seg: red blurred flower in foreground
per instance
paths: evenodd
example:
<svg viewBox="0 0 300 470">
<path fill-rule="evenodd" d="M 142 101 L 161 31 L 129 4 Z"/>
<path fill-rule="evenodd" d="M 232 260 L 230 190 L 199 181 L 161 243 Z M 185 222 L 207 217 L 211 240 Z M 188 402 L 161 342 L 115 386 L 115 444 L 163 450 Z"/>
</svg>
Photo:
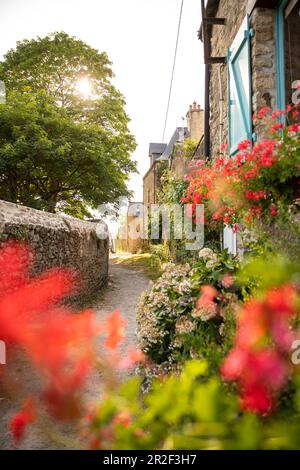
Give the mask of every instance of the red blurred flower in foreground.
<svg viewBox="0 0 300 470">
<path fill-rule="evenodd" d="M 0 248 L 0 330 L 1 340 L 5 342 L 9 349 L 15 348 L 22 349 L 36 368 L 42 379 L 42 389 L 37 391 L 38 396 L 45 400 L 48 409 L 57 416 L 63 418 L 71 418 L 78 415 L 79 407 L 78 391 L 87 375 L 93 359 L 93 339 L 99 331 L 94 324 L 92 312 L 88 311 L 75 315 L 70 307 L 58 305 L 64 297 L 71 294 L 74 289 L 74 276 L 71 271 L 54 269 L 35 277 L 30 277 L 29 270 L 33 255 L 29 248 L 23 244 L 11 242 Z M 11 425 L 17 440 L 22 434 L 26 426 L 31 421 L 27 409 L 22 411 L 13 418 Z"/>
<path fill-rule="evenodd" d="M 115 311 L 108 316 L 105 321 L 104 325 L 104 329 L 107 335 L 104 345 L 109 349 L 115 349 L 125 337 L 125 330 L 126 322 L 121 315 L 119 311 Z"/>
<path fill-rule="evenodd" d="M 28 399 L 25 403 L 23 407 L 12 419 L 10 423 L 10 428 L 14 441 L 16 445 L 20 443 L 24 436 L 27 426 L 35 421 L 35 411 L 33 405 L 32 400 Z"/>
<path fill-rule="evenodd" d="M 276 289 L 268 291 L 262 300 L 252 300 L 243 309 L 238 319 L 238 325 L 235 346 L 223 364 L 221 370 L 223 378 L 230 381 L 237 381 L 239 385 L 242 407 L 246 410 L 264 415 L 272 412 L 276 405 L 276 399 L 287 383 L 291 370 L 291 365 L 289 355 L 296 333 L 291 329 L 290 324 L 297 312 L 297 291 L 293 285 L 289 284 Z"/>
<path fill-rule="evenodd" d="M 133 367 L 138 363 L 140 363 L 144 362 L 145 358 L 144 354 L 141 351 L 134 348 L 130 347 L 128 351 L 127 352 L 126 357 L 120 360 L 119 365 L 118 364 L 119 369 L 129 369 Z"/>
<path fill-rule="evenodd" d="M 105 333 L 105 341 L 104 345 L 108 352 L 107 361 L 109 363 L 116 359 L 120 367 L 131 367 L 142 358 L 140 353 L 131 349 L 126 357 L 121 359 L 115 350 L 124 338 L 125 321 L 117 311 L 108 316 L 100 325 L 95 322 L 93 312 L 88 310 L 80 313 L 73 311 L 70 306 L 62 305 L 62 300 L 75 291 L 74 273 L 64 269 L 53 269 L 34 277 L 29 275 L 30 265 L 33 259 L 33 254 L 27 245 L 11 242 L 0 247 L 0 339 L 5 342 L 9 349 L 22 349 L 36 368 L 41 379 L 41 386 L 33 396 L 37 404 L 41 399 L 46 405 L 47 410 L 58 419 L 77 419 L 83 412 L 83 404 L 80 394 L 82 387 L 95 360 L 95 338 L 101 333 Z M 13 417 L 9 424 L 16 444 L 21 440 L 28 424 L 33 423 L 38 412 L 28 400 L 20 412 Z"/>
</svg>

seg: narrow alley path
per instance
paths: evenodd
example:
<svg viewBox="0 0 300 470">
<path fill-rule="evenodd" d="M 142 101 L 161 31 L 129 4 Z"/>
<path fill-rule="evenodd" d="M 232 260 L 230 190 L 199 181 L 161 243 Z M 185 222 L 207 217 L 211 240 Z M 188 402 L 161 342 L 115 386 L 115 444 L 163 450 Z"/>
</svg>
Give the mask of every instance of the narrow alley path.
<svg viewBox="0 0 300 470">
<path fill-rule="evenodd" d="M 110 263 L 109 285 L 104 293 L 103 298 L 99 300 L 95 307 L 96 312 L 99 319 L 115 310 L 120 310 L 121 313 L 125 318 L 127 322 L 127 337 L 124 343 L 124 347 L 130 344 L 136 344 L 136 338 L 135 334 L 136 326 L 136 308 L 142 293 L 149 288 L 150 282 L 148 278 L 139 270 L 127 267 L 121 264 L 117 264 L 113 261 L 116 257 L 113 256 Z M 119 260 L 123 255 L 118 255 Z M 125 255 L 128 259 L 128 255 Z"/>
<path fill-rule="evenodd" d="M 118 309 L 126 321 L 126 337 L 120 347 L 121 353 L 126 352 L 129 346 L 136 346 L 137 342 L 136 333 L 136 311 L 139 300 L 142 293 L 150 287 L 150 280 L 139 270 L 127 267 L 121 264 L 118 264 L 114 261 L 122 259 L 122 255 L 118 254 L 117 257 L 113 255 L 110 261 L 110 269 L 108 287 L 104 290 L 103 295 L 94 307 L 97 317 L 100 321 L 107 315 Z M 97 374 L 92 379 L 89 385 L 89 390 L 88 394 L 90 399 L 99 398 L 99 391 L 97 385 L 98 379 Z M 128 260 L 128 254 L 123 254 L 124 258 Z M 101 354 L 101 345 L 99 345 L 99 354 Z"/>
<path fill-rule="evenodd" d="M 115 263 L 116 258 L 114 255 L 110 261 L 110 269 L 108 286 L 104 290 L 97 303 L 93 306 L 97 319 L 101 320 L 108 314 L 118 309 L 127 321 L 126 338 L 121 347 L 121 351 L 126 351 L 129 345 L 136 345 L 137 341 L 136 336 L 136 309 L 141 293 L 149 288 L 150 282 L 147 276 L 140 271 Z M 37 429 L 30 431 L 20 447 L 22 449 L 61 449 L 76 448 L 74 437 L 74 426 L 69 424 L 58 425 L 47 420 L 43 425 L 44 429 L 49 431 L 47 435 Z M 6 398 L 2 398 L 0 402 L 0 449 L 12 449 L 12 444 L 9 433 L 7 428 L 7 424 L 10 418 L 18 409 L 17 405 Z M 29 383 L 24 384 L 29 394 L 32 385 L 36 383 L 31 373 L 30 367 L 26 361 L 21 360 L 15 370 L 11 372 L 11 376 L 15 383 L 23 381 L 26 376 Z M 101 377 L 98 371 L 94 371 L 87 384 L 85 397 L 88 404 L 100 399 L 101 393 Z M 101 354 L 101 346 L 99 341 L 98 353 Z"/>
</svg>

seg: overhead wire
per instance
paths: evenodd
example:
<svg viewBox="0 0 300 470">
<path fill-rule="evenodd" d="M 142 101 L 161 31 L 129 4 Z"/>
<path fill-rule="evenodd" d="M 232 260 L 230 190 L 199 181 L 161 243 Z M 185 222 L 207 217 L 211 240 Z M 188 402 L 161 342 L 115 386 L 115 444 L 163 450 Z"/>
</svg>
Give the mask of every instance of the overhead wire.
<svg viewBox="0 0 300 470">
<path fill-rule="evenodd" d="M 170 84 L 169 91 L 167 106 L 165 118 L 164 128 L 163 133 L 162 142 L 164 142 L 165 138 L 166 130 L 168 121 L 170 106 L 172 94 L 174 80 L 178 49 L 180 33 L 182 20 L 182 16 L 184 3 L 184 0 L 182 0 L 181 3 L 179 18 L 178 25 L 176 41 L 175 48 L 173 64 L 171 78 Z"/>
</svg>

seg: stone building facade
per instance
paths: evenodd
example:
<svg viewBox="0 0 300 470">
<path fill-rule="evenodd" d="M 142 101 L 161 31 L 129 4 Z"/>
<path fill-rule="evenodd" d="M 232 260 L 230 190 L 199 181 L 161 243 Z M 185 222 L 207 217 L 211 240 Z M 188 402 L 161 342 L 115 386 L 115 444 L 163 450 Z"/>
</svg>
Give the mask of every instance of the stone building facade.
<svg viewBox="0 0 300 470">
<path fill-rule="evenodd" d="M 204 9 L 200 33 L 200 37 L 204 43 L 207 81 L 205 119 L 205 149 L 206 157 L 213 158 L 224 144 L 228 143 L 229 155 L 233 156 L 236 152 L 238 143 L 242 140 L 248 139 L 254 142 L 262 136 L 262 129 L 253 125 L 252 116 L 262 108 L 283 109 L 295 94 L 296 82 L 300 83 L 300 0 L 208 0 Z M 235 250 L 236 241 L 231 233 L 224 234 L 226 247 Z"/>
<path fill-rule="evenodd" d="M 160 182 L 161 172 L 162 168 L 167 165 L 157 158 L 153 163 L 143 178 L 143 200 L 145 207 L 147 207 L 149 210 L 152 204 L 156 204 L 157 200 L 157 192 L 160 187 Z"/>
<path fill-rule="evenodd" d="M 119 222 L 119 229 L 116 242 L 116 251 L 125 252 L 135 254 L 140 250 L 144 236 L 144 225 L 144 208 L 143 203 L 137 202 L 131 202 L 129 205 L 125 216 L 122 217 Z"/>
<path fill-rule="evenodd" d="M 0 200 L 0 242 L 5 242 L 9 240 L 16 240 L 28 243 L 34 253 L 33 274 L 37 274 L 54 267 L 63 267 L 70 268 L 79 274 L 80 287 L 75 296 L 76 300 L 85 301 L 98 292 L 107 281 L 108 269 L 109 244 L 106 226 L 103 222 L 100 226 L 91 222 L 86 222 L 70 217 L 48 213 Z"/>
<path fill-rule="evenodd" d="M 245 18 L 249 15 L 249 20 L 251 40 L 251 84 L 251 110 L 254 114 L 260 109 L 266 106 L 275 108 L 277 103 L 276 94 L 276 12 L 275 8 L 267 8 L 257 7 L 252 10 L 248 0 L 242 0 L 238 2 L 231 0 L 221 0 L 216 8 L 215 16 L 226 19 L 226 25 L 213 25 L 211 36 L 211 57 L 227 56 Z M 228 86 L 228 71 L 227 64 L 217 64 L 211 66 L 210 87 L 210 146 L 212 154 L 223 144 L 228 142 L 228 97 L 229 93 Z"/>
<path fill-rule="evenodd" d="M 204 129 L 204 110 L 195 101 L 189 108 L 186 117 L 188 127 L 176 128 L 174 133 L 168 144 L 156 143 L 150 143 L 149 148 L 150 167 L 143 179 L 143 201 L 145 206 L 150 209 L 151 204 L 157 204 L 157 191 L 161 188 L 161 183 L 160 179 L 163 171 L 168 168 L 173 168 L 175 173 L 178 177 L 182 177 L 187 171 L 187 161 L 182 157 L 174 158 L 174 147 L 182 144 L 185 140 L 190 139 L 196 142 L 200 142 L 203 137 Z"/>
</svg>

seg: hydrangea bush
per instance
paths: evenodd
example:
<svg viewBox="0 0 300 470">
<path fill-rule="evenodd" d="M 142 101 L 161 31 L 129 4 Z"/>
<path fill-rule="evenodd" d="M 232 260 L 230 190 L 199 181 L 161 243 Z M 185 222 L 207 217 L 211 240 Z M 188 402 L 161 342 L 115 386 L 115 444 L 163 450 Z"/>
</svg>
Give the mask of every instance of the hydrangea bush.
<svg viewBox="0 0 300 470">
<path fill-rule="evenodd" d="M 146 292 L 142 297 L 138 309 L 138 332 L 141 348 L 145 354 L 158 364 L 166 362 L 173 363 L 184 358 L 198 355 L 200 349 L 204 350 L 208 348 L 207 340 L 218 341 L 221 337 L 224 320 L 221 307 L 240 296 L 240 289 L 235 285 L 234 276 L 239 264 L 238 259 L 230 257 L 227 252 L 217 254 L 205 247 L 199 254 L 199 258 L 192 268 L 189 264 L 183 265 L 165 264 L 162 276 L 153 286 L 150 292 Z"/>
</svg>

